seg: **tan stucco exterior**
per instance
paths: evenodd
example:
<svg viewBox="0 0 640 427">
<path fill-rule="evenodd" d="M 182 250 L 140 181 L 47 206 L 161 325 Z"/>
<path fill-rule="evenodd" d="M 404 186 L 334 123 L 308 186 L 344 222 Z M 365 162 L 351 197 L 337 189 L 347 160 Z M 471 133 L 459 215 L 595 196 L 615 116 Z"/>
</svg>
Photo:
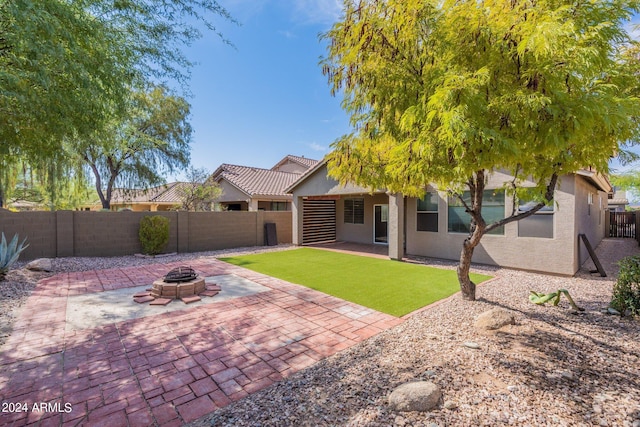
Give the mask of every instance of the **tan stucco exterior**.
<svg viewBox="0 0 640 427">
<path fill-rule="evenodd" d="M 387 194 L 379 191 L 372 194 L 364 188 L 349 185 L 344 187 L 327 175 L 326 164 L 316 170 L 293 188 L 293 244 L 299 244 L 302 240 L 302 204 L 305 197 L 327 195 L 337 196 L 336 205 L 336 238 L 340 241 L 373 243 L 373 205 L 378 204 L 389 204 L 389 257 L 396 259 L 401 258 L 405 254 L 453 260 L 458 260 L 466 234 L 449 232 L 447 196 L 445 192 L 438 192 L 438 232 L 417 231 L 417 199 Z M 554 196 L 555 208 L 553 215 L 553 238 L 519 237 L 518 233 L 519 221 L 505 225 L 503 235 L 485 235 L 474 253 L 473 261 L 478 263 L 564 275 L 573 275 L 588 256 L 583 244 L 578 238 L 578 234 L 585 233 L 594 248 L 605 236 L 605 220 L 607 208 L 607 193 L 601 190 L 588 178 L 574 174 L 561 177 Z M 355 196 L 365 197 L 365 224 L 344 224 L 344 198 Z M 509 175 L 497 172 L 490 175 L 486 188 L 499 188 L 512 179 Z M 505 198 L 505 216 L 511 215 L 512 199 L 508 194 Z"/>
</svg>

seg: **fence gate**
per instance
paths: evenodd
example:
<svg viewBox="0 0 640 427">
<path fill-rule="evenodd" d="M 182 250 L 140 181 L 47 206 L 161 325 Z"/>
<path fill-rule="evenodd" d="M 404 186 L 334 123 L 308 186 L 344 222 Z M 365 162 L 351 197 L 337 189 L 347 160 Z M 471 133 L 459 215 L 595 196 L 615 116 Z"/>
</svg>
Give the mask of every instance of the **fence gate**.
<svg viewBox="0 0 640 427">
<path fill-rule="evenodd" d="M 613 237 L 636 238 L 636 212 L 610 212 L 609 237 Z"/>
</svg>

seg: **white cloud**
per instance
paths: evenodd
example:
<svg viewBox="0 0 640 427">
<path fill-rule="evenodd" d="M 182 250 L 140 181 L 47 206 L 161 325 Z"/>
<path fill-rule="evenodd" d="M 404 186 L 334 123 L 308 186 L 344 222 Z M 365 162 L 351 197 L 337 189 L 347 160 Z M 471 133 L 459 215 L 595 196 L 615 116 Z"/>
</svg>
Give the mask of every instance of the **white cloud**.
<svg viewBox="0 0 640 427">
<path fill-rule="evenodd" d="M 285 10 L 289 15 L 291 22 L 297 25 L 315 25 L 319 24 L 328 27 L 338 20 L 342 13 L 342 0 L 230 0 L 225 0 L 224 5 L 231 13 L 234 17 L 242 22 L 247 22 L 253 18 L 266 12 L 277 9 Z"/>
<path fill-rule="evenodd" d="M 302 24 L 316 24 L 331 25 L 340 18 L 342 11 L 342 0 L 293 0 L 292 20 Z"/>
<path fill-rule="evenodd" d="M 281 30 L 277 32 L 286 38 L 290 39 L 297 38 L 296 34 L 290 31 L 285 30 Z"/>
<path fill-rule="evenodd" d="M 307 144 L 312 150 L 320 152 L 325 152 L 327 151 L 327 147 L 325 146 L 323 146 L 314 142 Z"/>
</svg>

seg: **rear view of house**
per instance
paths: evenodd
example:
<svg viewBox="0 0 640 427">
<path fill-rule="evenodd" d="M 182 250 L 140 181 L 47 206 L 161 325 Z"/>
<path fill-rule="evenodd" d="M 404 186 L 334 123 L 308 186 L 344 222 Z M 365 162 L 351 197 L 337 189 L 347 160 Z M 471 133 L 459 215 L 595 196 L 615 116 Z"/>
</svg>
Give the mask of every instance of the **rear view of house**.
<svg viewBox="0 0 640 427">
<path fill-rule="evenodd" d="M 400 194 L 389 194 L 383 189 L 374 191 L 353 185 L 343 186 L 327 175 L 327 167 L 325 161 L 307 172 L 301 179 L 287 189 L 293 195 L 293 243 L 299 245 L 328 241 L 340 241 L 387 245 L 390 259 L 401 259 L 405 254 L 453 260 L 459 259 L 462 244 L 468 233 L 469 216 L 457 200 L 433 187 L 426 188 L 423 198 L 404 197 Z M 588 254 L 577 236 L 584 233 L 594 247 L 606 234 L 607 197 L 612 189 L 607 179 L 598 173 L 588 170 L 582 170 L 562 177 L 555 192 L 553 206 L 548 207 L 523 220 L 511 223 L 484 236 L 474 253 L 473 262 L 564 275 L 573 275 L 587 258 Z M 509 175 L 495 171 L 490 177 L 484 199 L 483 215 L 489 221 L 511 215 L 514 199 L 499 188 L 512 179 Z M 518 203 L 517 210 L 527 210 L 530 205 L 525 202 Z"/>
</svg>

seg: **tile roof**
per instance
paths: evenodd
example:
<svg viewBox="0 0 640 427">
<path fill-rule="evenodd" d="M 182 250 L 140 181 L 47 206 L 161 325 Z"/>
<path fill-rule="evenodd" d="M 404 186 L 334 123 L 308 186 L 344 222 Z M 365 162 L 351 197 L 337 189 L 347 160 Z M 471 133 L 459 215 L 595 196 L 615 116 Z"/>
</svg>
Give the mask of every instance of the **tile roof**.
<svg viewBox="0 0 640 427">
<path fill-rule="evenodd" d="M 111 203 L 168 203 L 177 204 L 182 202 L 179 189 L 191 184 L 183 182 L 174 182 L 163 185 L 149 188 L 150 189 L 135 189 L 131 190 L 127 189 L 115 189 L 113 190 Z"/>
<path fill-rule="evenodd" d="M 245 166 L 226 164 L 222 164 L 212 175 L 213 180 L 219 182 L 222 178 L 250 196 L 259 195 L 286 195 L 285 189 L 302 176 L 298 173 L 282 172 L 259 168 Z"/>
<path fill-rule="evenodd" d="M 291 161 L 299 164 L 309 169 L 315 166 L 319 161 L 317 160 L 307 158 L 298 156 L 291 155 L 287 155 L 275 165 L 272 169 L 276 168 L 287 161 Z"/>
</svg>

